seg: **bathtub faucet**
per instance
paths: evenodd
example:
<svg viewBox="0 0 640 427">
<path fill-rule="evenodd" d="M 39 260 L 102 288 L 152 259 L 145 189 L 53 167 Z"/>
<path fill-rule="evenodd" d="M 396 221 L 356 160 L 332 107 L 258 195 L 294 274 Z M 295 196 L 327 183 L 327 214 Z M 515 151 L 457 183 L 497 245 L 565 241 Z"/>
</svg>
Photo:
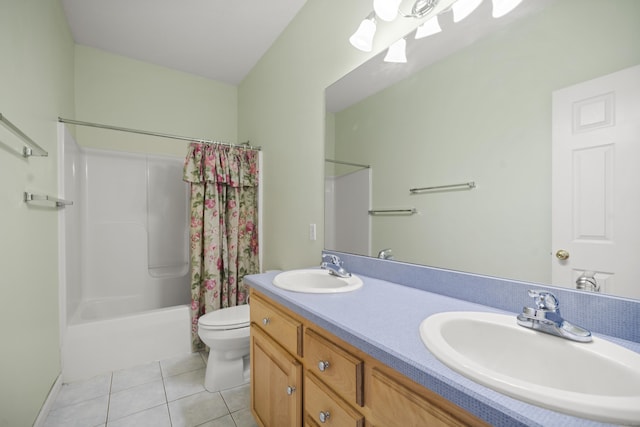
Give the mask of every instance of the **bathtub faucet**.
<svg viewBox="0 0 640 427">
<path fill-rule="evenodd" d="M 343 266 L 343 262 L 338 256 L 330 254 L 325 254 L 322 259 L 321 268 L 328 270 L 330 274 L 343 278 L 351 277 L 351 273 L 347 272 Z"/>
</svg>

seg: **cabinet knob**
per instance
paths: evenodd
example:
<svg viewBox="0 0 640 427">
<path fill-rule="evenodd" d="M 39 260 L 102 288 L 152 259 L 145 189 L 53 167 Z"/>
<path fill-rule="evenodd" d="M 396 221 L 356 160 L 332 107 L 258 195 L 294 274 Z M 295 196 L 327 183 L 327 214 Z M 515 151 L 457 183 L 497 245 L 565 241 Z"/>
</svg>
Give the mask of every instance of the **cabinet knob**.
<svg viewBox="0 0 640 427">
<path fill-rule="evenodd" d="M 328 361 L 320 361 L 318 364 L 318 369 L 322 372 L 323 372 L 328 369 L 330 365 Z"/>
<path fill-rule="evenodd" d="M 270 323 L 270 319 L 267 317 L 266 317 L 262 319 L 262 322 L 264 326 L 266 326 Z"/>
<path fill-rule="evenodd" d="M 286 389 L 286 391 L 287 395 L 291 395 L 296 391 L 296 387 L 294 386 L 288 386 Z"/>
<path fill-rule="evenodd" d="M 319 419 L 321 423 L 325 423 L 330 417 L 330 413 L 327 411 L 321 411 L 319 414 Z"/>
</svg>

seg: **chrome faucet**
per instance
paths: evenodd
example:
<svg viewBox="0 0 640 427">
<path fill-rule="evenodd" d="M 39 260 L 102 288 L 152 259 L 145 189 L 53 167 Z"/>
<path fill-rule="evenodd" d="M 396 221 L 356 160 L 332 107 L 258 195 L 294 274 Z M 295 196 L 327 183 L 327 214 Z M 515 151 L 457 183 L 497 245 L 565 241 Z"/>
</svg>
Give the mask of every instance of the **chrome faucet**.
<svg viewBox="0 0 640 427">
<path fill-rule="evenodd" d="M 559 309 L 559 302 L 553 294 L 547 291 L 529 290 L 527 294 L 534 299 L 537 308 L 528 307 L 524 307 L 522 313 L 517 316 L 517 323 L 521 326 L 558 336 L 567 339 L 580 342 L 588 342 L 592 341 L 591 332 L 579 326 L 573 324 L 562 318 Z"/>
<path fill-rule="evenodd" d="M 391 248 L 387 248 L 380 251 L 379 250 L 378 257 L 380 259 L 393 259 L 393 253 Z"/>
<path fill-rule="evenodd" d="M 351 277 L 351 273 L 346 271 L 343 266 L 343 262 L 338 256 L 330 254 L 325 254 L 322 259 L 321 268 L 328 270 L 330 274 L 334 275 L 338 277 L 345 278 Z"/>
<path fill-rule="evenodd" d="M 595 277 L 595 272 L 585 271 L 580 275 L 576 281 L 576 289 L 589 291 L 594 292 L 600 292 L 600 287 Z"/>
</svg>

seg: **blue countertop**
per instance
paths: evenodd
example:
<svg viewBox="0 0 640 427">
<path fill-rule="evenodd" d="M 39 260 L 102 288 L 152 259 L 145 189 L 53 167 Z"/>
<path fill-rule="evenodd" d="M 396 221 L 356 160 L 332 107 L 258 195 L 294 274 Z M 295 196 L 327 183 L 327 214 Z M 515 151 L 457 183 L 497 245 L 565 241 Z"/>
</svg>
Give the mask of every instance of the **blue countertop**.
<svg viewBox="0 0 640 427">
<path fill-rule="evenodd" d="M 356 291 L 337 294 L 307 294 L 288 291 L 276 287 L 271 283 L 278 271 L 247 276 L 243 279 L 252 287 L 269 297 L 422 385 L 434 391 L 473 414 L 495 426 L 605 426 L 606 424 L 575 417 L 538 407 L 504 395 L 470 380 L 442 364 L 422 343 L 419 333 L 419 325 L 427 317 L 435 313 L 453 311 L 478 311 L 511 314 L 515 317 L 517 313 L 511 313 L 486 306 L 358 274 L 364 280 L 364 286 Z M 640 343 L 594 334 L 635 351 L 640 353 Z"/>
</svg>

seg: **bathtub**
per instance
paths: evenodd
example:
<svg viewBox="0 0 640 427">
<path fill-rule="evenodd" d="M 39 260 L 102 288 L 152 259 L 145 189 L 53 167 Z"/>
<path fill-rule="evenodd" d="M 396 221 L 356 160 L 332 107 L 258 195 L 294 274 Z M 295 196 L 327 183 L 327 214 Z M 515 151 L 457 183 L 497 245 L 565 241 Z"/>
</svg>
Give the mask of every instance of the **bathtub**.
<svg viewBox="0 0 640 427">
<path fill-rule="evenodd" d="M 100 320 L 94 320 L 98 312 L 102 314 L 111 310 L 121 311 L 123 307 L 130 308 L 134 301 L 125 298 L 121 300 L 116 299 L 98 300 L 81 304 L 73 323 L 68 324 L 62 345 L 62 376 L 64 383 L 89 378 L 116 370 L 127 368 L 157 360 L 161 360 L 191 353 L 190 331 L 191 327 L 189 305 L 182 305 L 160 309 L 151 310 Z"/>
<path fill-rule="evenodd" d="M 75 203 L 59 210 L 58 228 L 59 232 L 60 334 L 63 382 L 70 382 L 149 362 L 191 353 L 190 332 L 190 281 L 188 253 L 188 186 L 182 180 L 182 158 L 79 147 L 65 125 L 59 124 L 59 183 L 61 195 Z"/>
</svg>

